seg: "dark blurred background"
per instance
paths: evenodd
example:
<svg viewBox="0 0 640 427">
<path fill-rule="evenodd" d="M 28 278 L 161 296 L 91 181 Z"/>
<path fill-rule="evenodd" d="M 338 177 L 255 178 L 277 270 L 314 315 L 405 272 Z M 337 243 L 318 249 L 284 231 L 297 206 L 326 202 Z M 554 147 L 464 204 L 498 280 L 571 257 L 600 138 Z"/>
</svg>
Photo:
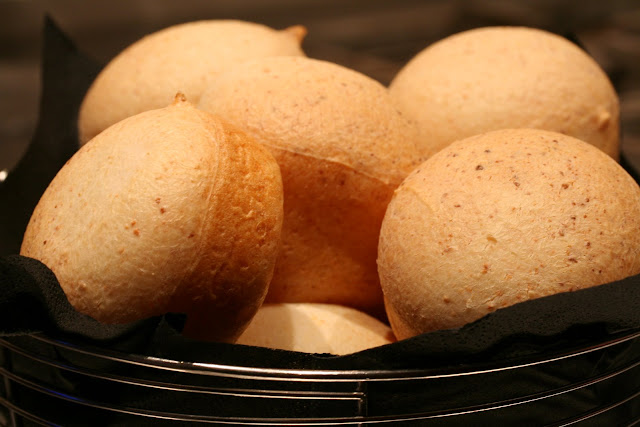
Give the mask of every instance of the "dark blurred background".
<svg viewBox="0 0 640 427">
<path fill-rule="evenodd" d="M 640 164 L 640 65 L 640 1 L 624 0 L 545 0 L 529 1 L 507 0 L 455 0 L 447 1 L 425 0 L 247 0 L 173 1 L 167 0 L 57 1 L 0 0 L 0 170 L 13 168 L 34 132 L 38 112 L 41 29 L 45 14 L 49 14 L 86 54 L 104 63 L 129 44 L 149 33 L 173 24 L 192 20 L 230 18 L 259 22 L 278 29 L 299 23 L 307 27 L 308 35 L 303 45 L 308 56 L 333 61 L 360 71 L 386 84 L 411 57 L 432 42 L 461 30 L 488 25 L 525 25 L 549 30 L 560 34 L 575 36 L 609 74 L 620 96 L 623 128 L 623 149 L 636 164 Z"/>
</svg>

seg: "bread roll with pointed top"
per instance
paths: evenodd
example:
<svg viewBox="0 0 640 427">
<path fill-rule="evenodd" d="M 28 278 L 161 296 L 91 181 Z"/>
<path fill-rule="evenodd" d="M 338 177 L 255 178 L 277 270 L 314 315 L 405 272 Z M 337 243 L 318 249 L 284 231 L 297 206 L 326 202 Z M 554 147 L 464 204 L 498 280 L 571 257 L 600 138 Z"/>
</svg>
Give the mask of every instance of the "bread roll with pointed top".
<svg viewBox="0 0 640 427">
<path fill-rule="evenodd" d="M 391 104 L 386 88 L 369 77 L 333 63 L 302 57 L 271 57 L 249 61 L 220 76 L 204 93 L 198 107 L 217 114 L 242 128 L 268 147 L 280 166 L 285 196 L 285 217 L 283 227 L 283 245 L 267 298 L 268 302 L 315 302 L 347 305 L 372 313 L 384 313 L 375 261 L 379 229 L 388 201 L 397 185 L 427 154 L 419 149 L 413 124 L 404 118 Z"/>
<path fill-rule="evenodd" d="M 172 26 L 146 36 L 128 47 L 110 61 L 98 76 L 88 91 L 80 109 L 78 122 L 80 143 L 85 143 L 107 127 L 127 117 L 144 111 L 163 107 L 169 104 L 177 92 L 183 92 L 194 105 L 208 83 L 219 74 L 236 64 L 251 58 L 275 55 L 285 55 L 304 56 L 301 43 L 306 34 L 306 29 L 300 25 L 281 30 L 275 30 L 260 24 L 235 20 L 203 20 Z"/>
<path fill-rule="evenodd" d="M 435 330 L 458 327 L 475 320 L 497 309 L 527 300 L 612 282 L 640 273 L 640 189 L 632 177 L 610 157 L 590 144 L 558 133 L 531 129 L 515 129 L 489 132 L 453 143 L 419 166 L 397 190 L 384 218 L 380 239 L 378 265 L 388 313 L 395 334 L 400 339 Z"/>
<path fill-rule="evenodd" d="M 40 260 L 54 272 L 70 302 L 77 310 L 105 323 L 124 323 L 170 312 L 187 313 L 185 334 L 202 339 L 232 341 L 242 332 L 263 301 L 272 275 L 279 244 L 283 213 L 282 183 L 277 164 L 268 151 L 240 130 L 207 113 L 199 111 L 179 96 L 171 106 L 138 114 L 111 126 L 80 149 L 59 172 L 42 196 L 28 224 L 21 250 L 22 255 Z"/>
</svg>

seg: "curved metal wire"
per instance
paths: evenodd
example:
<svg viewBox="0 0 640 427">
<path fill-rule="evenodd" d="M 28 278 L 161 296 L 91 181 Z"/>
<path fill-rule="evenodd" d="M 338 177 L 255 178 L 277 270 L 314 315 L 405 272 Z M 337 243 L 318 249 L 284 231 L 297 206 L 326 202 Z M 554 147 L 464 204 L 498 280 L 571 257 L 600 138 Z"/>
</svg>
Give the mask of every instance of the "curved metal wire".
<svg viewBox="0 0 640 427">
<path fill-rule="evenodd" d="M 0 373 L 8 378 L 36 391 L 58 398 L 97 409 L 107 410 L 125 414 L 166 420 L 186 422 L 212 423 L 233 425 L 308 426 L 346 425 L 371 424 L 414 421 L 457 416 L 472 413 L 495 410 L 510 406 L 522 405 L 579 389 L 619 375 L 634 367 L 639 366 L 640 362 L 636 361 L 632 366 L 628 366 L 603 376 L 585 381 L 579 384 L 509 401 L 491 403 L 474 407 L 454 409 L 449 411 L 382 416 L 374 417 L 328 418 L 324 419 L 272 418 L 259 419 L 255 418 L 221 417 L 170 413 L 101 403 L 66 394 L 14 375 L 0 368 Z M 557 424 L 558 427 L 572 425 L 600 415 L 632 400 L 640 397 L 640 387 L 636 392 L 622 400 L 578 416 L 573 419 Z M 8 403 L 13 409 L 35 421 L 53 425 L 1 399 L 0 403 Z"/>
<path fill-rule="evenodd" d="M 564 351 L 556 354 L 530 358 L 529 360 L 517 363 L 496 363 L 485 366 L 479 366 L 475 369 L 467 370 L 462 369 L 452 372 L 443 372 L 437 369 L 426 368 L 422 369 L 392 370 L 304 370 L 250 367 L 198 362 L 188 362 L 134 354 L 126 354 L 107 349 L 75 344 L 68 341 L 59 340 L 40 335 L 32 335 L 34 339 L 53 345 L 88 355 L 112 361 L 177 372 L 245 379 L 304 381 L 309 382 L 334 382 L 360 380 L 392 381 L 413 379 L 417 380 L 466 376 L 518 369 L 548 363 L 579 356 L 623 343 L 640 337 L 640 330 L 591 345 Z"/>
<path fill-rule="evenodd" d="M 176 361 L 122 353 L 63 341 L 39 335 L 31 337 L 42 343 L 92 357 L 147 368 L 197 375 L 264 381 L 306 381 L 312 383 L 328 381 L 349 382 L 359 385 L 371 382 L 408 381 L 462 377 L 473 375 L 489 374 L 568 359 L 611 347 L 640 337 L 640 331 L 582 348 L 515 364 L 506 364 L 463 371 L 442 373 L 427 369 L 399 371 L 388 370 L 326 371 L 313 371 L 259 368 Z M 165 411 L 144 409 L 98 401 L 61 391 L 47 384 L 15 374 L 8 369 L 0 367 L 0 373 L 5 379 L 39 393 L 91 408 L 151 419 L 233 425 L 310 426 L 380 424 L 415 421 L 459 416 L 472 413 L 491 411 L 509 407 L 516 407 L 579 390 L 625 374 L 632 369 L 640 367 L 640 356 L 621 367 L 567 385 L 509 399 L 444 410 L 373 416 L 357 414 L 349 417 L 305 418 L 283 418 L 227 417 L 173 413 Z M 47 366 L 91 378 L 138 387 L 190 393 L 201 393 L 212 396 L 230 396 L 246 398 L 345 400 L 366 404 L 366 387 L 358 387 L 351 392 L 339 391 L 277 390 L 250 388 L 196 386 L 185 384 L 177 384 L 124 376 L 62 362 L 33 352 L 11 342 L 1 339 L 0 347 Z M 616 401 L 577 415 L 556 425 L 567 426 L 593 418 L 627 403 L 640 398 L 640 388 L 636 388 L 628 395 Z M 0 403 L 10 410 L 35 422 L 49 423 L 21 408 L 5 396 Z"/>
</svg>

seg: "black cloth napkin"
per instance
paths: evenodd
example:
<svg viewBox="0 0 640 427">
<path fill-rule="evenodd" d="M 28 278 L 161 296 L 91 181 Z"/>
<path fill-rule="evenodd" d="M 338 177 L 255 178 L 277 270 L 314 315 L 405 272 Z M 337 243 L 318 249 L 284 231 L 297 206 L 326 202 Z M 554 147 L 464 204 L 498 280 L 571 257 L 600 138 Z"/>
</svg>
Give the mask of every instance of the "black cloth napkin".
<svg viewBox="0 0 640 427">
<path fill-rule="evenodd" d="M 26 152 L 14 169 L 10 171 L 5 181 L 0 183 L 0 256 L 19 253 L 22 236 L 33 210 L 42 194 L 63 164 L 73 155 L 78 148 L 76 123 L 79 106 L 87 89 L 101 68 L 101 66 L 78 52 L 69 38 L 61 32 L 52 20 L 46 17 L 43 33 L 44 39 L 42 55 L 41 90 L 38 125 Z"/>
<path fill-rule="evenodd" d="M 528 301 L 499 310 L 461 328 L 433 332 L 387 345 L 344 356 L 302 353 L 230 344 L 200 342 L 186 338 L 180 334 L 185 319 L 182 315 L 173 314 L 125 325 L 104 325 L 78 312 L 70 305 L 51 270 L 37 260 L 17 255 L 0 257 L 0 281 L 3 291 L 0 295 L 0 336 L 12 336 L 43 332 L 49 335 L 119 350 L 178 360 L 285 369 L 372 369 L 376 370 L 442 368 L 538 357 L 602 341 L 640 330 L 640 275 L 588 289 Z"/>
<path fill-rule="evenodd" d="M 104 325 L 75 311 L 68 302 L 51 270 L 38 261 L 17 255 L 24 230 L 32 210 L 51 179 L 77 148 L 76 120 L 80 101 L 100 67 L 77 50 L 71 40 L 60 31 L 50 18 L 44 24 L 43 83 L 39 125 L 27 153 L 0 188 L 0 336 L 15 336 L 42 332 L 53 337 L 64 337 L 113 349 L 179 360 L 274 368 L 307 369 L 392 369 L 457 368 L 461 366 L 542 356 L 640 330 L 640 276 L 592 288 L 525 302 L 495 312 L 463 328 L 435 332 L 346 356 L 309 354 L 228 344 L 198 342 L 184 337 L 180 334 L 184 319 L 180 314 L 171 314 L 127 325 Z"/>
</svg>

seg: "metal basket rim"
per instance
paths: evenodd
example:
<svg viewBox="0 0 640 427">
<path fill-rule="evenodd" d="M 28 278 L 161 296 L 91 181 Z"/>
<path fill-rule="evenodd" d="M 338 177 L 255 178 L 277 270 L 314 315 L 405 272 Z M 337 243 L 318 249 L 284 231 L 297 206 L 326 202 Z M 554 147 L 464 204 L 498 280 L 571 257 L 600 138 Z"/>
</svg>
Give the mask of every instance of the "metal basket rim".
<svg viewBox="0 0 640 427">
<path fill-rule="evenodd" d="M 445 368 L 433 367 L 402 369 L 376 369 L 330 370 L 276 368 L 235 365 L 207 362 L 184 361 L 133 353 L 128 353 L 84 343 L 71 339 L 64 339 L 38 334 L 29 335 L 30 338 L 58 347 L 103 359 L 150 368 L 192 374 L 268 380 L 317 381 L 317 382 L 367 380 L 385 381 L 455 377 L 484 374 L 534 366 L 571 358 L 624 343 L 640 337 L 640 329 L 616 334 L 594 343 L 519 360 L 493 362 L 474 365 L 460 365 L 455 368 L 449 367 Z"/>
</svg>

